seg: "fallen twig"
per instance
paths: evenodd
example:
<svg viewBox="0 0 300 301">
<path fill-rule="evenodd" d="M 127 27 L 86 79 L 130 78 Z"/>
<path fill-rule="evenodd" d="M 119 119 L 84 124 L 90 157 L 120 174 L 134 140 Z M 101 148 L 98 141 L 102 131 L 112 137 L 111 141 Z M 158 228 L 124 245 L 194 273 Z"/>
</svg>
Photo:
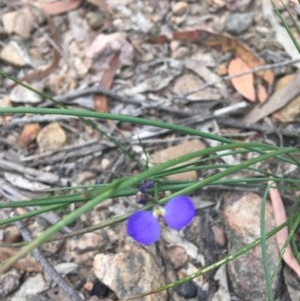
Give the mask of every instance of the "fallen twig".
<svg viewBox="0 0 300 301">
<path fill-rule="evenodd" d="M 73 301 L 83 301 L 83 300 L 76 290 L 75 291 L 71 285 L 59 274 L 51 264 L 44 256 L 39 248 L 33 248 L 32 253 L 35 258 L 41 265 L 44 269 L 45 271 L 51 278 L 60 289 Z M 31 233 L 29 231 L 23 222 L 19 221 L 16 224 L 22 236 L 25 241 L 31 241 L 32 239 Z"/>
<path fill-rule="evenodd" d="M 300 58 L 296 58 L 298 59 L 292 59 L 277 63 L 270 64 L 261 66 L 259 66 L 248 71 L 241 72 L 231 75 L 225 76 L 220 79 L 213 82 L 206 83 L 201 86 L 198 88 L 188 93 L 186 96 L 190 95 L 203 90 L 209 87 L 214 86 L 224 81 L 226 81 L 243 76 L 248 74 L 257 73 L 265 70 L 283 67 L 285 66 L 294 64 L 300 62 Z"/>
</svg>

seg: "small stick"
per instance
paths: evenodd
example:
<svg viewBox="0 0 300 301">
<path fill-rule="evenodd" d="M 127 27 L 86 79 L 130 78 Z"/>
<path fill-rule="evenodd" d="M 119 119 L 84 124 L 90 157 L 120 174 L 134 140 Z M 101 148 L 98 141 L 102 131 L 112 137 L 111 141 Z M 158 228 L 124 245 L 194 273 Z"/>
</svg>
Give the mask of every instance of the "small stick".
<svg viewBox="0 0 300 301">
<path fill-rule="evenodd" d="M 84 301 L 78 293 L 78 292 L 74 290 L 70 284 L 59 274 L 51 264 L 44 256 L 39 248 L 34 248 L 32 251 L 34 258 L 38 261 L 45 271 L 59 288 L 68 296 L 71 301 Z M 22 221 L 18 221 L 17 220 L 16 225 L 25 241 L 32 241 L 32 237 L 31 234 L 25 225 Z"/>
<path fill-rule="evenodd" d="M 300 58 L 295 58 L 297 59 L 292 59 L 276 63 L 275 63 L 259 66 L 247 71 L 236 73 L 232 75 L 225 76 L 216 81 L 210 82 L 204 84 L 198 88 L 186 94 L 186 96 L 188 96 L 195 93 L 205 89 L 211 86 L 214 86 L 224 81 L 226 81 L 249 74 L 252 74 L 260 72 L 265 70 L 277 68 L 297 63 L 300 61 Z"/>
</svg>

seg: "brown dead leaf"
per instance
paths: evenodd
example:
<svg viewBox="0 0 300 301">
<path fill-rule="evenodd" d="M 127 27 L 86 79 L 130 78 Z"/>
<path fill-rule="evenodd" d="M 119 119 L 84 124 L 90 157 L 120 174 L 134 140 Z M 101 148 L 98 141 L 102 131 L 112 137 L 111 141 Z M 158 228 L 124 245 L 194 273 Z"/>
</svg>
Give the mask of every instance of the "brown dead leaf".
<svg viewBox="0 0 300 301">
<path fill-rule="evenodd" d="M 262 104 L 267 99 L 268 95 L 266 90 L 264 86 L 260 83 L 256 81 L 256 84 L 254 81 L 255 79 L 253 73 L 249 73 L 242 76 L 237 77 L 233 77 L 231 80 L 232 84 L 237 91 L 243 96 L 250 101 L 255 102 L 257 98 Z M 228 68 L 228 75 L 233 76 L 239 73 L 251 71 L 247 63 L 238 57 L 230 61 Z M 257 91 L 256 93 L 255 87 L 257 87 Z"/>
<path fill-rule="evenodd" d="M 65 1 L 46 2 L 44 1 L 36 1 L 35 5 L 40 7 L 41 8 L 49 15 L 56 15 L 65 13 L 75 9 L 81 4 L 82 0 L 67 0 Z"/>
<path fill-rule="evenodd" d="M 103 75 L 100 81 L 100 86 L 107 89 L 110 89 L 112 85 L 115 74 L 119 67 L 120 61 L 119 59 L 120 55 L 120 51 L 116 51 L 111 59 L 109 66 L 104 70 Z M 108 110 L 107 97 L 104 95 L 96 95 L 94 98 L 94 105 L 95 111 L 100 112 L 105 112 L 105 114 Z"/>
<path fill-rule="evenodd" d="M 29 146 L 37 137 L 38 133 L 39 133 L 41 128 L 39 124 L 37 123 L 31 123 L 33 124 L 29 124 L 25 125 L 21 133 L 19 138 L 18 143 L 20 146 L 25 148 Z"/>
<path fill-rule="evenodd" d="M 299 118 L 300 116 L 300 95 L 298 95 L 290 101 L 287 105 L 277 112 L 273 114 L 273 117 L 282 122 L 293 122 Z M 275 91 L 278 91 L 283 88 L 292 81 L 295 76 L 294 74 L 290 74 L 285 76 L 278 81 L 276 85 Z"/>
<path fill-rule="evenodd" d="M 231 79 L 231 82 L 234 87 L 239 93 L 252 102 L 255 102 L 256 98 L 254 86 L 254 77 L 252 73 L 250 73 L 243 76 L 237 77 Z M 228 67 L 228 75 L 231 76 L 237 73 L 245 72 L 251 70 L 248 66 L 244 61 L 239 58 L 234 58 L 236 59 L 231 60 Z"/>
<path fill-rule="evenodd" d="M 178 145 L 170 147 L 166 149 L 164 149 L 155 153 L 151 156 L 151 162 L 154 164 L 159 164 L 164 162 L 175 158 L 186 154 L 191 152 L 203 149 L 206 147 L 205 144 L 198 139 L 194 139 L 192 140 L 186 141 Z M 197 177 L 197 172 L 195 171 L 189 171 L 187 172 L 181 173 L 168 176 L 168 179 L 173 180 L 195 180 Z M 196 160 L 193 160 L 188 163 L 190 163 Z M 185 164 L 187 163 L 189 162 L 185 162 Z"/>
<path fill-rule="evenodd" d="M 250 111 L 242 120 L 247 124 L 252 124 L 271 114 L 280 109 L 289 103 L 293 99 L 300 94 L 300 72 L 297 72 L 293 80 L 281 89 L 277 91 L 269 98 L 267 102 L 260 106 L 257 106 Z"/>
<path fill-rule="evenodd" d="M 193 42 L 210 47 L 222 50 L 224 52 L 229 52 L 233 53 L 236 57 L 247 63 L 248 67 L 252 69 L 253 68 L 264 65 L 265 63 L 262 59 L 258 58 L 252 51 L 242 44 L 237 40 L 231 37 L 219 34 L 214 33 L 204 30 L 192 30 L 194 31 L 174 32 L 170 38 L 164 35 L 159 36 L 152 38 L 146 41 L 153 43 L 161 43 L 168 42 L 174 40 Z M 266 99 L 265 94 L 269 95 L 274 81 L 274 72 L 271 70 L 265 70 L 256 73 L 256 76 L 263 82 L 258 82 L 261 86 L 258 92 L 259 99 L 262 103 Z"/>
<path fill-rule="evenodd" d="M 115 74 L 119 67 L 120 63 L 120 51 L 116 51 L 110 62 L 110 64 L 109 68 L 104 71 L 102 77 L 100 81 L 100 86 L 108 89 L 111 88 Z M 94 103 L 95 111 L 105 113 L 109 112 L 108 111 L 108 100 L 106 96 L 104 95 L 95 95 L 94 99 Z M 124 138 L 124 136 L 122 132 L 117 126 L 114 121 L 110 120 L 106 121 Z"/>
<path fill-rule="evenodd" d="M 263 86 L 259 83 L 257 83 L 257 89 L 258 89 L 257 93 L 257 97 L 260 103 L 264 103 L 267 99 L 268 97 L 268 93 L 264 87 L 265 86 Z"/>
<path fill-rule="evenodd" d="M 100 86 L 107 89 L 111 88 L 115 74 L 120 66 L 121 62 L 120 57 L 123 51 L 127 48 L 122 46 L 130 45 L 125 39 L 122 34 L 117 33 L 110 35 L 100 35 L 95 39 L 90 48 L 88 52 L 87 57 L 89 64 L 91 64 L 95 56 L 103 55 L 103 64 L 101 65 L 108 66 L 103 70 L 102 68 L 102 76 L 100 82 Z M 100 112 L 108 112 L 108 98 L 104 95 L 95 95 L 94 100 L 94 105 L 95 111 Z M 111 119 L 107 121 L 122 137 L 124 135 L 121 131 Z"/>
<path fill-rule="evenodd" d="M 284 205 L 283 204 L 281 197 L 277 188 L 270 188 L 269 192 L 274 214 L 275 225 L 278 226 L 287 221 L 287 219 Z M 300 279 L 300 266 L 294 255 L 291 247 L 289 243 L 283 255 L 283 259 L 284 261 L 298 276 Z M 279 249 L 282 250 L 283 247 L 288 238 L 288 228 L 287 226 L 282 229 L 276 233 L 276 238 Z"/>
</svg>

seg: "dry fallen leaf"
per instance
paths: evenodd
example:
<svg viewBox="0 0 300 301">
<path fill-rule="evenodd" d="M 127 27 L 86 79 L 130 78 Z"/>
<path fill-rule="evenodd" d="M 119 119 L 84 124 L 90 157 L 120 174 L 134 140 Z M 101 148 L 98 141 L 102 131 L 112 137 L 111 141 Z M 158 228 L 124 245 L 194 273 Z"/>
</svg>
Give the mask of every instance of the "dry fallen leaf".
<svg viewBox="0 0 300 301">
<path fill-rule="evenodd" d="M 100 86 L 107 89 L 110 89 L 112 85 L 115 74 L 119 67 L 119 62 L 120 64 L 119 58 L 120 52 L 116 51 L 110 61 L 109 65 L 103 72 L 103 73 L 102 77 L 100 81 Z M 94 100 L 94 105 L 95 111 L 100 112 L 108 112 L 107 96 L 103 95 L 95 95 Z"/>
<path fill-rule="evenodd" d="M 285 210 L 281 197 L 277 188 L 270 188 L 269 192 L 274 214 L 275 225 L 278 226 L 287 221 Z M 283 255 L 283 259 L 284 261 L 298 276 L 300 279 L 300 266 L 294 255 L 291 247 L 289 243 Z M 288 238 L 289 233 L 288 232 L 288 228 L 287 226 L 282 229 L 276 233 L 276 238 L 278 246 L 278 247 L 281 251 L 283 247 Z"/>
<path fill-rule="evenodd" d="M 256 99 L 256 98 L 254 86 L 254 77 L 252 73 L 251 73 L 238 77 L 233 78 L 232 77 L 231 82 L 235 89 L 243 96 L 249 100 L 255 103 Z M 230 76 L 234 75 L 238 73 L 249 71 L 250 69 L 246 63 L 241 59 L 240 58 L 236 58 L 232 60 L 231 60 L 228 67 L 228 75 Z"/>
<path fill-rule="evenodd" d="M 111 88 L 115 74 L 119 68 L 123 64 L 128 64 L 131 59 L 129 61 L 125 58 L 132 57 L 133 52 L 133 48 L 130 44 L 126 39 L 124 35 L 120 33 L 114 33 L 107 35 L 102 34 L 98 35 L 91 45 L 87 53 L 87 64 L 90 68 L 92 64 L 95 69 L 95 64 L 93 64 L 94 59 L 101 57 L 101 59 L 96 63 L 101 63 L 100 69 L 102 69 L 98 71 L 102 71 L 102 75 L 100 81 L 100 86 L 107 89 Z M 94 98 L 94 105 L 95 111 L 102 112 L 108 112 L 108 100 L 106 96 L 102 95 L 96 95 Z M 119 134 L 123 135 L 121 131 L 117 127 L 113 121 L 108 120 L 108 122 Z"/>
<path fill-rule="evenodd" d="M 296 97 L 292 99 L 289 103 L 276 113 L 276 119 L 278 119 L 282 122 L 293 122 L 299 118 L 300 114 L 300 95 L 297 95 Z M 283 77 L 277 82 L 275 91 L 278 91 L 283 88 L 292 81 L 295 76 L 294 74 L 290 74 Z"/>
<path fill-rule="evenodd" d="M 264 61 L 256 56 L 253 52 L 244 45 L 237 40 L 231 37 L 224 35 L 218 34 L 204 30 L 194 30 L 192 31 L 174 32 L 171 37 L 163 35 L 148 39 L 148 42 L 155 43 L 162 43 L 170 41 L 175 40 L 198 43 L 205 46 L 220 49 L 224 52 L 231 52 L 238 58 L 245 62 L 250 69 L 260 66 L 265 65 Z M 261 85 L 258 92 L 258 96 L 260 101 L 261 102 L 265 101 L 271 90 L 274 80 L 274 72 L 271 70 L 265 70 L 256 73 L 255 75 L 261 80 L 258 82 L 258 86 Z M 266 88 L 262 85 L 264 84 Z"/>
<path fill-rule="evenodd" d="M 300 94 L 300 72 L 297 73 L 293 80 L 281 89 L 277 91 L 269 98 L 267 102 L 260 106 L 255 107 L 243 118 L 243 122 L 247 124 L 252 124 L 256 122 L 282 108 L 298 95 Z"/>
</svg>

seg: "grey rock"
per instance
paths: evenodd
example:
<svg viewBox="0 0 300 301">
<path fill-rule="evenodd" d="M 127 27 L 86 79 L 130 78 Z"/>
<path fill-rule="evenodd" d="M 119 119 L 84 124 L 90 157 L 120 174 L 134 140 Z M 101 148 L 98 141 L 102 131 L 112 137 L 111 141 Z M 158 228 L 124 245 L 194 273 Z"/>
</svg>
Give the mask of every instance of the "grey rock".
<svg viewBox="0 0 300 301">
<path fill-rule="evenodd" d="M 46 285 L 46 283 L 42 275 L 43 274 L 36 274 L 35 276 L 29 277 L 28 277 L 11 299 L 11 301 L 26 301 L 27 296 L 29 295 L 33 295 L 41 293 L 45 289 Z"/>
<path fill-rule="evenodd" d="M 105 22 L 105 15 L 99 11 L 91 11 L 86 14 L 86 19 L 88 23 L 91 28 L 91 29 L 96 30 L 100 28 Z"/>
<path fill-rule="evenodd" d="M 288 294 L 291 301 L 299 301 L 300 299 L 300 289 L 299 291 L 300 285 L 300 280 L 297 276 L 289 267 L 285 266 L 284 265 L 283 271 L 284 279 L 287 289 Z"/>
<path fill-rule="evenodd" d="M 12 270 L 0 276 L 0 300 L 2 300 L 19 287 L 19 283 L 21 275 L 14 270 Z"/>
<path fill-rule="evenodd" d="M 204 290 L 200 287 L 198 287 L 197 296 L 197 300 L 200 301 L 204 301 L 208 300 L 208 292 Z"/>
<path fill-rule="evenodd" d="M 254 15 L 253 13 L 231 13 L 233 14 L 229 14 L 226 20 L 225 25 L 226 31 L 232 34 L 239 34 L 247 30 L 251 25 L 253 23 Z"/>
<path fill-rule="evenodd" d="M 11 90 L 10 95 L 10 100 L 15 103 L 29 103 L 34 104 L 38 103 L 42 101 L 42 97 L 38 94 L 22 86 L 18 85 Z M 39 85 L 37 85 L 34 87 L 33 88 L 37 90 L 41 87 Z"/>
<path fill-rule="evenodd" d="M 232 194 L 230 204 L 226 203 L 224 210 L 224 223 L 226 227 L 226 233 L 228 238 L 230 254 L 240 249 L 260 237 L 260 219 L 261 197 L 253 193 L 249 193 L 242 197 L 240 195 Z M 241 256 L 228 263 L 228 275 L 235 295 L 242 300 L 246 301 L 259 300 L 267 300 L 267 296 L 264 271 L 262 257 L 261 246 L 258 245 Z M 279 256 L 279 251 L 274 236 L 267 240 L 268 260 L 270 272 L 275 270 Z M 266 212 L 266 232 L 274 228 L 274 222 L 271 204 L 267 203 L 265 208 Z M 280 265 L 279 270 L 275 275 L 272 282 L 273 292 L 277 295 L 281 286 L 282 280 L 280 274 Z"/>
<path fill-rule="evenodd" d="M 151 254 L 141 247 L 136 246 L 136 247 L 128 252 L 123 252 L 116 254 L 99 254 L 94 257 L 94 273 L 100 281 L 101 281 L 111 289 L 117 296 L 121 300 L 150 291 L 163 285 L 165 281 L 163 274 L 163 270 L 154 259 L 154 258 Z M 167 301 L 167 295 L 165 291 L 156 294 L 150 295 L 138 300 L 151 301 Z"/>
<path fill-rule="evenodd" d="M 26 301 L 53 301 L 49 298 L 38 294 L 34 295 L 30 295 L 26 296 Z"/>
</svg>

